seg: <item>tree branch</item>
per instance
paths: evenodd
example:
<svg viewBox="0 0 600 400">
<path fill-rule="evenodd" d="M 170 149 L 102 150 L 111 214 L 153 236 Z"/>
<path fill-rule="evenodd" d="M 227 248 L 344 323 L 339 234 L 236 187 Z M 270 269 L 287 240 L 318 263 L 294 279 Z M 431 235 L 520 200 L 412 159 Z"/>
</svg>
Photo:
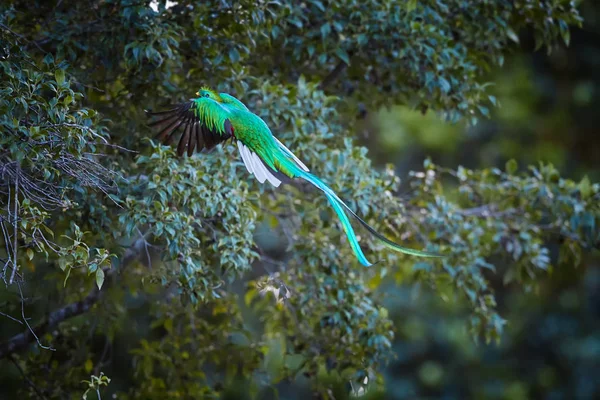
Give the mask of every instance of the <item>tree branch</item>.
<svg viewBox="0 0 600 400">
<path fill-rule="evenodd" d="M 17 172 L 15 181 L 14 198 L 14 212 L 13 216 L 14 222 L 14 234 L 13 241 L 14 239 L 13 252 L 13 267 L 9 283 L 11 285 L 14 281 L 15 275 L 18 269 L 17 261 L 18 241 L 18 228 L 19 204 L 18 200 L 19 190 L 19 165 L 17 162 Z"/>
<path fill-rule="evenodd" d="M 30 43 L 34 44 L 42 53 L 46 53 L 46 52 L 39 44 L 34 41 L 32 41 L 28 40 L 25 36 L 17 33 L 12 30 L 6 25 L 2 23 L 0 23 L 0 28 L 1 28 L 13 35 L 29 44 Z"/>
<path fill-rule="evenodd" d="M 7 314 L 0 311 L 0 316 L 3 316 L 12 320 L 22 325 L 23 323 L 23 322 Z"/>
<path fill-rule="evenodd" d="M 94 285 L 92 291 L 83 299 L 77 302 L 69 304 L 61 308 L 50 313 L 46 321 L 34 327 L 14 336 L 0 345 L 0 360 L 23 349 L 38 337 L 49 331 L 62 322 L 71 318 L 82 314 L 90 310 L 94 304 L 98 302 L 101 297 L 102 292 Z M 138 239 L 127 250 L 123 256 L 121 262 L 123 267 L 138 258 L 144 248 L 145 239 Z M 105 271 L 106 277 L 114 277 L 116 268 Z M 109 283 L 108 281 L 104 286 L 105 292 Z"/>
<path fill-rule="evenodd" d="M 34 333 L 35 330 L 40 335 L 49 330 L 61 322 L 65 320 L 81 314 L 87 311 L 99 300 L 100 292 L 95 286 L 91 293 L 82 300 L 78 302 L 70 304 L 60 309 L 53 311 L 49 316 L 47 321 L 12 337 L 10 340 L 0 345 L 0 359 L 20 350 L 26 346 L 34 340 L 36 336 Z"/>
<path fill-rule="evenodd" d="M 17 369 L 20 373 L 25 383 L 32 388 L 32 390 L 36 393 L 39 398 L 43 399 L 47 399 L 47 395 L 46 397 L 40 390 L 27 376 L 23 370 L 13 356 L 9 356 L 9 359 Z"/>
<path fill-rule="evenodd" d="M 21 300 L 21 316 L 23 321 L 27 327 L 29 331 L 25 331 L 31 333 L 37 342 L 39 347 L 43 349 L 55 351 L 56 350 L 49 346 L 44 346 L 41 342 L 39 338 L 31 327 L 25 315 L 25 299 L 24 299 L 22 290 L 20 282 L 17 282 Z"/>
<path fill-rule="evenodd" d="M 485 204 L 483 205 L 466 209 L 457 210 L 456 213 L 465 216 L 498 218 L 503 217 L 509 215 L 518 215 L 525 211 L 518 209 L 514 208 L 510 208 L 505 210 L 499 210 L 497 204 Z"/>
</svg>

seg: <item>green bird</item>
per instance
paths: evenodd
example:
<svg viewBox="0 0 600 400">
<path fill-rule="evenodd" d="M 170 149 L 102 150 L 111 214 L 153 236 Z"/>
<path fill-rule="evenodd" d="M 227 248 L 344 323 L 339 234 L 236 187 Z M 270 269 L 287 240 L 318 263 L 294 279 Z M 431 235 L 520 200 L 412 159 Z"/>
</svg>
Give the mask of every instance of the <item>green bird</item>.
<svg viewBox="0 0 600 400">
<path fill-rule="evenodd" d="M 345 210 L 349 212 L 362 225 L 383 244 L 393 250 L 411 255 L 427 257 L 443 257 L 437 254 L 403 247 L 383 236 L 361 218 L 330 188 L 318 177 L 310 173 L 308 167 L 274 136 L 265 122 L 258 116 L 250 111 L 240 100 L 226 93 L 218 93 L 208 88 L 204 87 L 196 93 L 199 97 L 171 106 L 168 110 L 157 112 L 146 112 L 150 117 L 159 117 L 148 125 L 159 129 L 155 138 L 168 146 L 178 137 L 177 154 L 181 157 L 186 151 L 188 156 L 192 156 L 195 151 L 210 150 L 219 144 L 229 139 L 236 141 L 245 168 L 261 183 L 267 181 L 277 188 L 285 178 L 303 178 L 323 192 L 340 220 L 352 249 L 361 264 L 368 267 L 374 264 L 367 260 L 361 248 Z"/>
</svg>

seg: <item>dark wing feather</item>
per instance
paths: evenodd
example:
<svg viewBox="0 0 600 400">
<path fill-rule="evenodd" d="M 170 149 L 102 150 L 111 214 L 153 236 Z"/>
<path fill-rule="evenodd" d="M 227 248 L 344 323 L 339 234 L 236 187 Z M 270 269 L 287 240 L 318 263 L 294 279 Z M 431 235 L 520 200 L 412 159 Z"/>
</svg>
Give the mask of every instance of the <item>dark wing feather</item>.
<svg viewBox="0 0 600 400">
<path fill-rule="evenodd" d="M 192 156 L 196 145 L 196 137 L 197 137 L 194 130 L 197 123 L 193 121 L 192 122 L 192 123 L 187 126 L 186 129 L 189 129 L 189 133 L 188 150 L 187 154 L 189 158 L 190 157 Z"/>
<path fill-rule="evenodd" d="M 194 111 L 195 104 L 193 100 L 171 106 L 166 110 L 155 112 L 145 111 L 151 117 L 156 117 L 156 119 L 148 124 L 150 127 L 157 128 L 157 133 L 155 138 L 166 145 L 170 145 L 178 136 L 177 153 L 180 158 L 187 151 L 187 155 L 191 156 L 196 149 L 199 153 L 202 149 L 211 150 L 219 144 L 233 136 L 233 128 L 229 119 L 225 119 L 223 124 L 222 131 L 218 131 L 213 124 L 212 129 L 203 121 L 197 115 Z"/>
<path fill-rule="evenodd" d="M 187 115 L 185 121 L 182 125 L 184 126 L 183 130 L 183 134 L 181 137 L 177 147 L 177 153 L 180 158 L 183 155 L 185 150 L 188 145 L 190 134 L 190 130 L 193 123 L 189 123 L 191 122 L 191 118 Z"/>
<path fill-rule="evenodd" d="M 198 148 L 204 148 L 205 146 L 203 137 L 201 132 L 201 125 L 199 122 L 195 122 L 194 127 L 195 134 Z"/>
</svg>

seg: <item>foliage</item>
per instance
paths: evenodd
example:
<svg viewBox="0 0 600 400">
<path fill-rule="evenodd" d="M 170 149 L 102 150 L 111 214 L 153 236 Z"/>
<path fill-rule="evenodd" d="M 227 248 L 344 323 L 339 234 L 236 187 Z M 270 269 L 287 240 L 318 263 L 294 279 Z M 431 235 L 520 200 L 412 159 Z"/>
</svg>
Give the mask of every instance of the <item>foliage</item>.
<svg viewBox="0 0 600 400">
<path fill-rule="evenodd" d="M 445 238 L 451 246 L 455 259 L 443 263 L 442 268 L 437 270 L 427 263 L 419 263 L 414 268 L 437 278 L 441 271 L 457 289 L 463 290 L 475 312 L 473 327 L 484 327 L 488 338 L 501 330 L 503 319 L 491 311 L 497 306 L 494 297 L 486 294 L 489 289 L 485 271 L 502 273 L 504 285 L 517 281 L 529 291 L 537 285 L 540 275 L 552 268 L 549 243 L 558 236 L 560 245 L 558 265 L 580 265 L 583 250 L 597 247 L 600 242 L 600 237 L 596 228 L 600 214 L 598 203 L 600 196 L 600 184 L 591 185 L 587 177 L 578 183 L 561 178 L 555 168 L 548 164 L 530 168 L 530 174 L 517 174 L 517 164 L 513 159 L 507 163 L 505 173 L 497 168 L 474 171 L 459 167 L 456 171 L 438 167 L 426 160 L 424 172 L 412 173 L 417 178 L 413 186 L 431 224 L 437 227 L 436 236 Z M 444 195 L 442 180 L 446 173 L 458 180 L 458 188 L 454 202 L 450 202 Z M 506 262 L 502 271 L 497 271 L 496 264 L 502 264 Z"/>
<path fill-rule="evenodd" d="M 86 380 L 82 383 L 86 383 L 90 386 L 86 390 L 82 396 L 83 400 L 86 400 L 88 394 L 90 390 L 96 391 L 96 393 L 99 399 L 101 398 L 100 393 L 100 386 L 107 386 L 110 382 L 110 378 L 106 377 L 101 371 L 100 376 L 91 375 L 89 382 Z"/>
<path fill-rule="evenodd" d="M 6 212 L 1 218 L 7 252 L 1 276 L 12 283 L 21 263 L 32 263 L 36 252 L 57 263 L 69 274 L 72 268 L 86 267 L 92 273 L 101 274 L 102 268 L 110 264 L 109 253 L 97 244 L 93 250 L 83 241 L 84 234 L 74 222 L 82 213 L 81 205 L 95 190 L 108 194 L 115 189 L 115 174 L 89 155 L 101 152 L 102 145 L 107 145 L 106 132 L 93 128 L 98 121 L 97 112 L 76 106 L 82 94 L 72 90 L 63 63 L 55 64 L 52 55 L 47 56 L 38 64 L 26 54 L 20 52 L 14 41 L 8 41 L 12 36 L 3 30 L 2 35 L 7 44 L 3 49 L 0 120 L 3 135 L 0 139 L 4 198 Z M 7 232 L 13 227 L 12 244 L 8 239 Z M 51 241 L 56 235 L 59 243 Z"/>
<path fill-rule="evenodd" d="M 489 340 L 500 337 L 505 322 L 498 312 L 491 280 L 498 273 L 509 283 L 533 289 L 546 271 L 580 265 L 583 251 L 598 247 L 600 186 L 585 179 L 578 183 L 560 177 L 553 167 L 545 164 L 520 174 L 512 162 L 504 170 L 447 169 L 426 161 L 424 171 L 412 173 L 409 195 L 400 193 L 400 179 L 391 166 L 377 170 L 352 136 L 356 110 L 400 103 L 423 110 L 430 108 L 453 120 L 487 115 L 496 98 L 485 92 L 485 72 L 502 61 L 521 28 L 531 28 L 539 42 L 553 48 L 559 36 L 568 41 L 568 25 L 581 22 L 572 2 L 503 1 L 471 3 L 456 1 L 363 2 L 359 1 L 180 1 L 168 8 L 165 2 L 111 0 L 84 2 L 15 1 L 0 7 L 0 126 L 3 265 L 2 317 L 12 317 L 14 324 L 1 326 L 8 344 L 0 349 L 28 377 L 23 392 L 61 399 L 80 392 L 82 379 L 97 393 L 108 390 L 124 398 L 264 396 L 302 380 L 323 398 L 344 398 L 351 389 L 382 382 L 381 368 L 391 357 L 396 328 L 384 303 L 388 283 L 430 283 L 441 298 L 466 301 L 471 330 Z M 367 270 L 357 264 L 323 196 L 299 182 L 274 190 L 247 178 L 231 144 L 178 162 L 172 150 L 149 141 L 143 110 L 189 97 L 204 83 L 235 94 L 267 121 L 273 132 L 373 225 L 408 245 L 451 254 L 444 262 L 431 262 L 386 252 L 368 237 L 360 239 L 367 252 L 381 258 L 377 266 Z M 16 355 L 35 339 L 40 347 Z M 12 340 L 26 328 L 24 343 Z M 559 241 L 560 257 L 550 254 Z M 45 322 L 29 327 L 29 318 Z"/>
</svg>

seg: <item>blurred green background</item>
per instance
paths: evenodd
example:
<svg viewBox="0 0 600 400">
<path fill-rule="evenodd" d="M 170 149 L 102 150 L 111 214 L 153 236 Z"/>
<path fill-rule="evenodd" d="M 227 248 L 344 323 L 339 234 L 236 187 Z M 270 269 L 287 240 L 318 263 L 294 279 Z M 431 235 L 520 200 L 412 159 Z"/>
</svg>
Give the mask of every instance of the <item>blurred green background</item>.
<svg viewBox="0 0 600 400">
<path fill-rule="evenodd" d="M 500 345 L 475 344 L 462 323 L 467 316 L 455 302 L 444 302 L 429 290 L 411 285 L 395 287 L 386 304 L 399 331 L 393 345 L 397 356 L 386 370 L 386 399 L 426 398 L 591 399 L 600 397 L 600 266 L 598 257 L 590 257 L 583 268 L 575 270 L 555 270 L 544 279 L 538 292 L 527 294 L 503 284 L 500 276 L 494 284 L 501 312 L 509 321 Z M 545 161 L 553 163 L 566 177 L 578 181 L 587 175 L 592 182 L 600 180 L 600 3 L 590 0 L 580 5 L 585 27 L 572 30 L 572 41 L 569 47 L 561 46 L 549 55 L 543 50 L 534 51 L 533 38 L 525 33 L 521 38 L 521 50 L 507 57 L 504 67 L 491 71 L 488 81 L 496 82 L 491 89 L 500 106 L 491 110 L 491 118 L 469 128 L 462 123 L 450 125 L 431 113 L 423 114 L 404 107 L 386 109 L 367 117 L 359 128 L 359 135 L 376 163 L 394 163 L 401 177 L 420 167 L 423 158 L 430 156 L 434 162 L 447 167 L 462 165 L 469 168 L 503 167 L 506 161 L 513 158 L 522 166 Z"/>
</svg>

